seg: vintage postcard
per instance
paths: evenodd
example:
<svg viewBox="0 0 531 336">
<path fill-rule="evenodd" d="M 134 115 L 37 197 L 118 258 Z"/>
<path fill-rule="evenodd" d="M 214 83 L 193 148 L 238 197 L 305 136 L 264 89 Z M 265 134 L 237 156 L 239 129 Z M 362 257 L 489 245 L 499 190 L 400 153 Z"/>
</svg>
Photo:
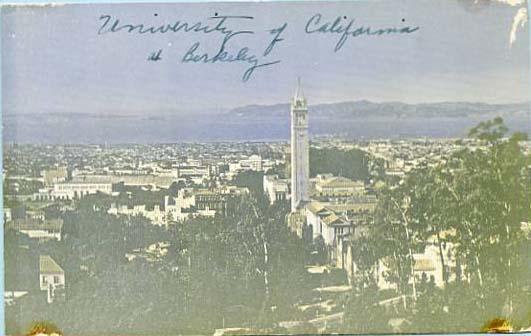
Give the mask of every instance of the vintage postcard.
<svg viewBox="0 0 531 336">
<path fill-rule="evenodd" d="M 530 40 L 527 0 L 363 0 L 355 1 L 13 4 L 1 6 L 1 35 L 4 262 L 4 318 L 6 335 L 247 335 L 506 332 L 531 331 L 531 241 Z"/>
</svg>

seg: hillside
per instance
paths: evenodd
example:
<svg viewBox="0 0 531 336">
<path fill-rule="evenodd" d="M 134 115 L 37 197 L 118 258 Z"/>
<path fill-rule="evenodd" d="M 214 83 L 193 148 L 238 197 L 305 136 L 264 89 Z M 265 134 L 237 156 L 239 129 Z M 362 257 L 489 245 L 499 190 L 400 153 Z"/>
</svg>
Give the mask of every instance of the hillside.
<svg viewBox="0 0 531 336">
<path fill-rule="evenodd" d="M 375 103 L 365 100 L 313 105 L 309 106 L 310 117 L 315 118 L 353 119 L 368 118 L 390 118 L 394 119 L 415 118 L 486 118 L 493 116 L 513 116 L 524 113 L 529 110 L 529 104 L 525 103 L 513 104 L 494 104 L 463 102 L 450 102 L 411 104 L 396 102 Z M 259 119 L 284 118 L 289 115 L 290 104 L 275 104 L 273 105 L 250 105 L 236 108 L 229 111 L 226 116 L 230 118 Z"/>
</svg>

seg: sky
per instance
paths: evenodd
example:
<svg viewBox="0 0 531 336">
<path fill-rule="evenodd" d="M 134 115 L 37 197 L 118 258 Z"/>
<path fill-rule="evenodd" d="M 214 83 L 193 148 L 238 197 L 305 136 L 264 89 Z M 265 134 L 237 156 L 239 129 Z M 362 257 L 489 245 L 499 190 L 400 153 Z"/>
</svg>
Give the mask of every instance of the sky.
<svg viewBox="0 0 531 336">
<path fill-rule="evenodd" d="M 60 113 L 135 115 L 155 116 L 159 114 L 214 113 L 245 105 L 286 103 L 294 93 L 298 75 L 302 78 L 305 93 L 310 104 L 358 100 L 395 101 L 410 103 L 452 101 L 501 103 L 529 101 L 529 25 L 519 30 L 515 44 L 509 45 L 509 35 L 516 8 L 488 1 L 478 6 L 465 6 L 463 0 L 432 1 L 428 0 L 380 1 L 376 0 L 338 3 L 266 3 L 87 4 L 54 6 L 20 6 L 2 9 L 2 108 L 5 115 Z M 276 64 L 256 69 L 248 81 L 242 81 L 242 75 L 249 66 L 244 62 L 205 64 L 181 63 L 182 58 L 194 43 L 200 42 L 199 50 L 214 56 L 224 37 L 218 33 L 192 33 L 138 34 L 124 32 L 97 34 L 104 22 L 100 17 L 107 14 L 125 24 L 162 25 L 177 21 L 215 25 L 215 14 L 249 16 L 253 19 L 227 21 L 226 26 L 234 30 L 249 30 L 255 33 L 234 36 L 227 45 L 227 51 L 232 54 L 245 47 L 262 62 L 281 61 Z M 339 51 L 333 51 L 340 34 L 307 34 L 304 29 L 309 19 L 316 14 L 321 14 L 320 24 L 344 16 L 343 24 L 354 18 L 354 27 L 388 28 L 393 27 L 418 26 L 419 30 L 410 34 L 350 37 Z M 287 25 L 269 55 L 261 56 L 274 35 L 269 31 L 280 26 Z M 162 59 L 156 62 L 147 60 L 152 51 L 160 50 Z"/>
</svg>

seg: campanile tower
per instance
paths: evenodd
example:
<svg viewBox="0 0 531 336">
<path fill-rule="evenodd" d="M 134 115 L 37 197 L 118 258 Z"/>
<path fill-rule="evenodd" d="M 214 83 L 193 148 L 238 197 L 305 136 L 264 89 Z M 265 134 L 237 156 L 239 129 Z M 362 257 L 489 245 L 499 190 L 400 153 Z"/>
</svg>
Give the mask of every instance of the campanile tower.
<svg viewBox="0 0 531 336">
<path fill-rule="evenodd" d="M 291 105 L 291 209 L 294 213 L 309 200 L 308 186 L 309 182 L 309 149 L 308 126 L 308 112 L 307 103 L 303 93 L 301 83 L 299 78 L 295 95 L 292 100 Z"/>
</svg>

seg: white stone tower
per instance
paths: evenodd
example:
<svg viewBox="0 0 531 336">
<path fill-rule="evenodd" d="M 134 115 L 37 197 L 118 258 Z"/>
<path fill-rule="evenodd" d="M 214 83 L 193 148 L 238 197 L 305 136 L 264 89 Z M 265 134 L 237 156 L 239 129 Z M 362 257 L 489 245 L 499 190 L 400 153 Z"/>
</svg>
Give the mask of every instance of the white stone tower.
<svg viewBox="0 0 531 336">
<path fill-rule="evenodd" d="M 308 127 L 308 112 L 306 100 L 304 96 L 299 78 L 296 92 L 291 104 L 291 208 L 292 212 L 296 212 L 300 208 L 309 200 L 308 186 L 309 182 L 309 150 Z"/>
</svg>

